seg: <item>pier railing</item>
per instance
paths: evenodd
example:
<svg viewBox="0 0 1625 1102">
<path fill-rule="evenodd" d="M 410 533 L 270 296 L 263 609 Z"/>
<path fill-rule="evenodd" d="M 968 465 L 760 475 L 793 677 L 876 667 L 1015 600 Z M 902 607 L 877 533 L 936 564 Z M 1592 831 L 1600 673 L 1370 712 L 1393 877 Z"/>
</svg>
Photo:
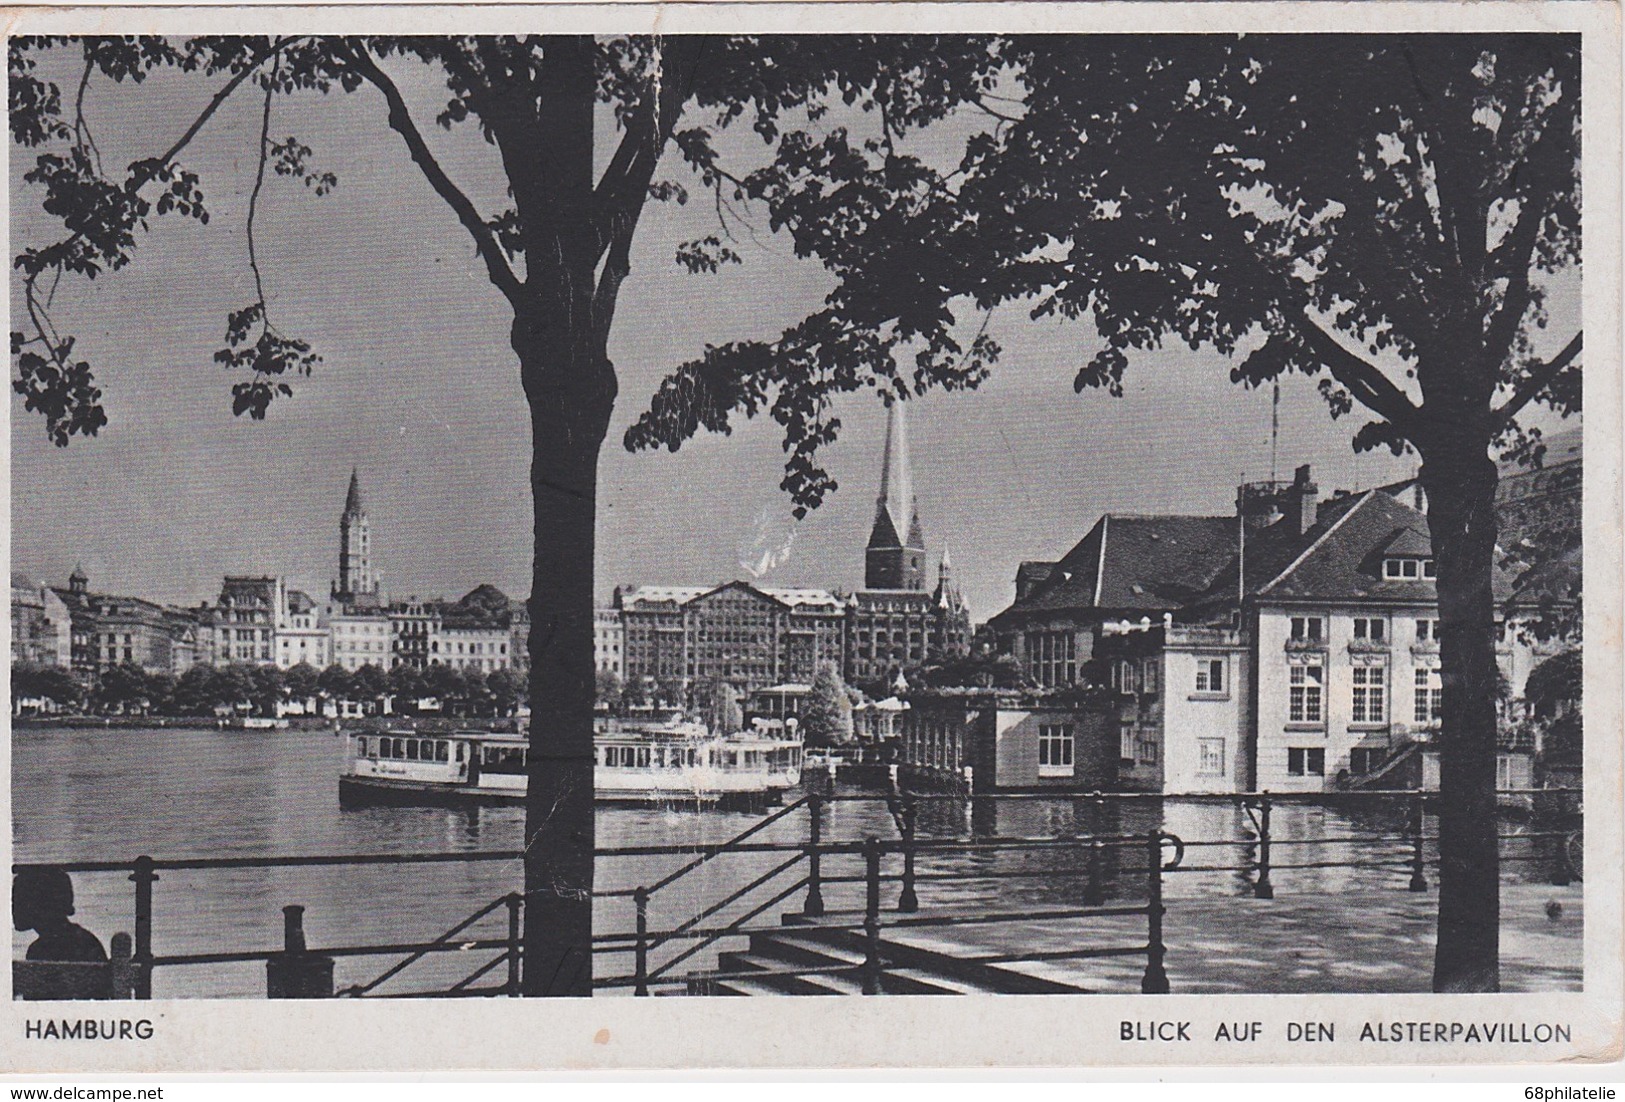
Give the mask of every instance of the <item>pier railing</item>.
<svg viewBox="0 0 1625 1102">
<path fill-rule="evenodd" d="M 833 969 L 857 977 L 865 991 L 884 991 L 889 935 L 936 927 L 1144 917 L 1146 940 L 1123 945 L 1089 942 L 1045 953 L 989 954 L 960 958 L 968 965 L 993 965 L 1023 960 L 1145 955 L 1141 990 L 1167 990 L 1161 931 L 1166 875 L 1228 873 L 1257 899 L 1273 899 L 1283 876 L 1326 869 L 1364 870 L 1408 892 L 1427 892 L 1437 861 L 1437 836 L 1426 829 L 1431 793 L 1399 790 L 1334 793 L 1247 793 L 1189 797 L 1115 793 L 1029 793 L 971 797 L 949 794 L 809 794 L 769 814 L 726 841 L 714 844 L 601 847 L 597 852 L 601 871 L 626 858 L 672 858 L 677 867 L 648 883 L 595 891 L 623 921 L 600 924 L 593 943 L 599 987 L 643 994 L 676 986 L 704 992 L 729 975 L 716 961 L 726 946 L 772 930 L 857 939 L 862 964 Z M 517 995 L 520 987 L 523 896 L 500 893 L 433 939 L 306 947 L 300 906 L 286 906 L 283 946 L 218 952 L 154 953 L 154 927 L 176 917 L 155 910 L 154 887 L 167 872 L 508 862 L 521 870 L 524 853 L 506 850 L 391 854 L 197 858 L 80 862 L 54 866 L 73 874 L 126 874 L 133 887 L 135 998 L 151 998 L 154 969 L 267 962 L 267 994 L 275 996 L 462 997 Z M 1072 803 L 1079 819 L 1101 823 L 1136 803 L 1220 803 L 1239 808 L 1251 829 L 1236 837 L 1180 838 L 1160 829 L 1145 833 L 1102 830 L 1046 836 L 1006 836 L 973 830 L 962 836 L 922 835 L 921 810 L 936 802 L 1003 804 L 1030 800 Z M 1502 863 L 1533 862 L 1553 885 L 1581 878 L 1584 868 L 1578 789 L 1507 789 L 1501 795 L 1529 805 L 1530 821 L 1497 837 L 1534 843 L 1529 853 L 1501 857 Z M 1387 829 L 1313 837 L 1285 836 L 1276 815 L 1288 805 L 1372 806 L 1383 799 L 1404 818 Z M 1062 905 L 990 906 L 955 910 L 930 896 L 941 888 L 1025 880 L 1075 884 Z M 865 802 L 886 804 L 894 836 L 829 837 L 830 808 Z M 413 966 L 454 953 L 482 955 L 471 973 L 452 983 L 401 991 Z M 373 979 L 334 990 L 331 977 L 334 958 L 398 957 Z M 995 860 L 1012 854 L 1053 854 L 1062 860 L 1037 868 Z M 1117 902 L 1124 885 L 1135 885 L 1133 901 Z"/>
</svg>

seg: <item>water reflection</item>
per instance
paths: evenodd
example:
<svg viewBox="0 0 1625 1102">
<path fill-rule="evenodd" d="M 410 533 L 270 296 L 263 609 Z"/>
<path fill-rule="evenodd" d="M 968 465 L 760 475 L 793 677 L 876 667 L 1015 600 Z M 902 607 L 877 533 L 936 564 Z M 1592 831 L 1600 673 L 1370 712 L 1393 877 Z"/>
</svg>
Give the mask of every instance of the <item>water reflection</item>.
<svg viewBox="0 0 1625 1102">
<path fill-rule="evenodd" d="M 159 858 L 518 850 L 524 837 L 522 808 L 339 808 L 336 789 L 343 744 L 329 734 L 305 732 L 21 730 L 13 737 L 13 849 L 18 862 L 128 860 L 142 853 Z M 155 888 L 154 949 L 160 954 L 271 948 L 280 942 L 282 905 L 303 903 L 311 946 L 428 940 L 523 882 L 517 860 L 424 865 L 164 872 Z M 1250 818 L 1234 804 L 1147 799 L 1127 802 L 1056 796 L 1042 799 L 921 799 L 916 826 L 921 839 L 1018 837 L 1137 838 L 1157 828 L 1194 842 L 1221 840 L 1225 845 L 1191 846 L 1183 868 L 1165 879 L 1168 899 L 1252 893 L 1257 847 Z M 1283 802 L 1271 813 L 1276 893 L 1404 889 L 1408 876 L 1408 800 L 1394 799 L 1335 809 Z M 1009 851 L 926 851 L 918 856 L 921 909 L 1078 904 L 1090 885 L 1087 849 L 1044 848 Z M 693 849 L 731 839 L 760 818 L 745 812 L 605 807 L 597 815 L 600 847 L 663 844 Z M 784 854 L 734 853 L 713 860 L 650 899 L 650 928 L 669 930 L 784 860 Z M 263 964 L 158 969 L 155 996 L 261 996 L 266 988 Z M 78 919 L 103 938 L 133 928 L 133 899 L 127 873 L 77 875 Z M 1100 850 L 1095 879 L 1106 899 L 1143 899 L 1147 848 L 1138 840 Z M 825 839 L 897 836 L 886 802 L 835 800 L 824 808 Z M 680 856 L 601 858 L 595 874 L 600 892 L 652 884 L 690 859 Z M 1543 879 L 1561 856 L 1562 839 L 1518 837 L 1502 844 L 1507 878 Z M 863 907 L 862 858 L 842 855 L 824 860 L 826 906 L 836 914 Z M 414 967 L 395 991 L 450 983 L 482 962 L 452 954 Z M 631 928 L 631 901 L 618 897 L 595 900 L 595 927 L 601 931 Z M 807 839 L 808 817 L 799 810 L 761 832 L 754 840 L 798 845 Z M 337 984 L 367 982 L 392 961 L 340 957 Z M 767 898 L 771 889 L 718 912 L 711 922 L 736 920 Z M 797 891 L 760 914 L 759 923 L 800 909 L 805 895 Z M 599 975 L 631 970 L 626 953 L 599 958 Z M 470 935 L 500 938 L 506 919 L 500 910 Z M 895 907 L 900 886 L 892 879 L 882 892 L 886 907 Z M 884 872 L 896 878 L 902 861 L 891 855 Z M 14 956 L 20 956 L 28 936 L 14 934 Z M 676 941 L 655 955 L 657 962 L 678 952 Z M 1357 861 L 1354 868 L 1302 867 Z"/>
</svg>

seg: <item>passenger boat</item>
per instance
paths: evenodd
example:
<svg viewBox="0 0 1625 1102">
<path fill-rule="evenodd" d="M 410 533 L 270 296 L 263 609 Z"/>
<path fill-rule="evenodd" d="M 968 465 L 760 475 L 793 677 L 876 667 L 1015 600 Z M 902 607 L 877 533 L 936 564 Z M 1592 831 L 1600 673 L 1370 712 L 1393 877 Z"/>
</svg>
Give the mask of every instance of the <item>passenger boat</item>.
<svg viewBox="0 0 1625 1102">
<path fill-rule="evenodd" d="M 774 804 L 801 780 L 802 742 L 752 731 L 715 736 L 698 722 L 615 727 L 595 735 L 595 799 L 601 802 L 652 805 L 703 805 L 758 806 Z M 446 804 L 521 803 L 526 795 L 527 739 L 522 733 L 458 730 L 438 732 L 374 728 L 349 731 L 340 787 L 342 803 Z"/>
</svg>

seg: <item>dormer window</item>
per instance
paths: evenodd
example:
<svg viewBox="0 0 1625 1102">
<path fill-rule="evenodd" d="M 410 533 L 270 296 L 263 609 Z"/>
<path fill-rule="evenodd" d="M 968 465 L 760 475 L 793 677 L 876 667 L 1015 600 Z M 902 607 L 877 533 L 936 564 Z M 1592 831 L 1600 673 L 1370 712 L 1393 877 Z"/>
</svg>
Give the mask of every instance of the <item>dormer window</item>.
<svg viewBox="0 0 1625 1102">
<path fill-rule="evenodd" d="M 1397 580 L 1435 579 L 1436 575 L 1435 561 L 1431 558 L 1399 557 L 1388 557 L 1383 560 L 1383 578 Z"/>
</svg>

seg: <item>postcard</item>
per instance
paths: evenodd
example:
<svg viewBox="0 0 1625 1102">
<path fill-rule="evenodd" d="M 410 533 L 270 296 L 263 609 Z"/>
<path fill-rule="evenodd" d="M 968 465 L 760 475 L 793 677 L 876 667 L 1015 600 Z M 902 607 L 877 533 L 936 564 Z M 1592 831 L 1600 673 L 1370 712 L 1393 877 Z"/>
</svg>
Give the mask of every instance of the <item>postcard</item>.
<svg viewBox="0 0 1625 1102">
<path fill-rule="evenodd" d="M 11 282 L 9 806 L 13 959 L 0 1059 L 10 1073 L 1270 1065 L 1547 1065 L 1616 1062 L 1622 1053 L 1621 794 L 1620 8 L 1610 3 L 617 4 L 536 6 L 11 8 L 8 33 Z"/>
</svg>

